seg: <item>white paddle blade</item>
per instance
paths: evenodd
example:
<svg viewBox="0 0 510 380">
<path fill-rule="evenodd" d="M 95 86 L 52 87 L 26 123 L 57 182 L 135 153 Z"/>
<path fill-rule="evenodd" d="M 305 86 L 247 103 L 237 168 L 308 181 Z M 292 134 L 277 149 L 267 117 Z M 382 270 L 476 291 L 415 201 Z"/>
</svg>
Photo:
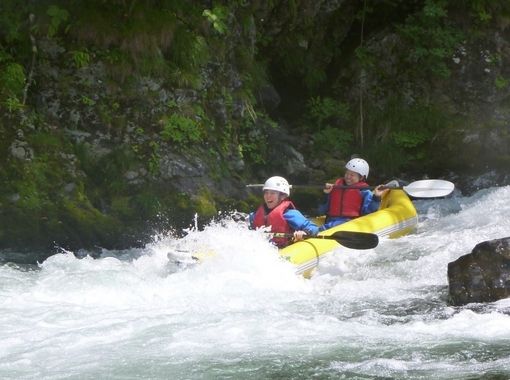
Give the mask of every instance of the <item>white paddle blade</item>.
<svg viewBox="0 0 510 380">
<path fill-rule="evenodd" d="M 407 186 L 404 186 L 403 189 L 406 193 L 413 197 L 420 198 L 426 198 L 443 197 L 449 195 L 453 191 L 455 187 L 453 183 L 449 181 L 443 180 L 431 179 L 433 180 L 421 180 L 413 182 Z"/>
</svg>

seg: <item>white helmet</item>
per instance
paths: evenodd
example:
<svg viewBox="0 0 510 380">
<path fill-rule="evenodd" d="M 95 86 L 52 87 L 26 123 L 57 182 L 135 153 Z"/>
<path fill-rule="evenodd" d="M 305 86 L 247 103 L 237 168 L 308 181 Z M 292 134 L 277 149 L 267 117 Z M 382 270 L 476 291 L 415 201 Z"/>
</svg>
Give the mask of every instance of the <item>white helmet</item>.
<svg viewBox="0 0 510 380">
<path fill-rule="evenodd" d="M 290 196 L 290 186 L 288 182 L 285 178 L 278 176 L 273 176 L 266 180 L 263 187 L 263 191 L 266 190 L 271 190 L 278 191 L 287 195 L 288 196 Z"/>
<path fill-rule="evenodd" d="M 359 158 L 354 158 L 347 162 L 345 168 L 359 174 L 364 177 L 367 178 L 369 173 L 369 166 L 367 162 L 363 159 Z"/>
</svg>

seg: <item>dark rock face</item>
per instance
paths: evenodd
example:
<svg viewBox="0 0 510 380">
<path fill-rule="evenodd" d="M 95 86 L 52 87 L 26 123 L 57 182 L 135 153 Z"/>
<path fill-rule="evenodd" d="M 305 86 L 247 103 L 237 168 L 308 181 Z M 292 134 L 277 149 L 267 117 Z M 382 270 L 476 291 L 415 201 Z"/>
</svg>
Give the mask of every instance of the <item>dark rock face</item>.
<svg viewBox="0 0 510 380">
<path fill-rule="evenodd" d="M 457 306 L 469 303 L 492 302 L 496 301 L 500 299 L 510 297 L 510 237 L 497 239 L 480 243 L 474 247 L 471 253 L 463 256 L 455 261 L 448 264 L 449 297 L 451 304 Z"/>
</svg>

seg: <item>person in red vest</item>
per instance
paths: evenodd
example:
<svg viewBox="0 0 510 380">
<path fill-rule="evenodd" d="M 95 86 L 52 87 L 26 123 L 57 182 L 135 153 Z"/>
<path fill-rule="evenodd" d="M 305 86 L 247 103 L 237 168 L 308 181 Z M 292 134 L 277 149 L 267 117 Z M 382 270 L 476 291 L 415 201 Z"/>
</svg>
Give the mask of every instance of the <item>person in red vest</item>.
<svg viewBox="0 0 510 380">
<path fill-rule="evenodd" d="M 369 165 L 364 159 L 358 158 L 354 158 L 347 162 L 344 177 L 336 180 L 335 184 L 326 183 L 323 190 L 326 195 L 326 202 L 319 207 L 319 212 L 326 215 L 326 219 L 325 224 L 318 229 L 322 231 L 343 223 L 357 217 L 377 211 L 380 204 L 380 198 L 388 189 L 382 189 L 380 184 L 372 192 L 366 182 L 369 171 Z"/>
<path fill-rule="evenodd" d="M 275 236 L 271 239 L 272 243 L 281 248 L 286 246 L 295 241 L 303 240 L 305 236 L 316 236 L 319 230 L 317 225 L 310 221 L 297 209 L 289 198 L 290 194 L 290 186 L 285 178 L 278 176 L 274 176 L 267 179 L 263 187 L 263 193 L 264 203 L 260 205 L 258 209 L 249 215 L 249 219 L 250 227 L 254 229 L 262 227 L 271 227 L 270 232 L 281 235 L 282 236 Z"/>
</svg>

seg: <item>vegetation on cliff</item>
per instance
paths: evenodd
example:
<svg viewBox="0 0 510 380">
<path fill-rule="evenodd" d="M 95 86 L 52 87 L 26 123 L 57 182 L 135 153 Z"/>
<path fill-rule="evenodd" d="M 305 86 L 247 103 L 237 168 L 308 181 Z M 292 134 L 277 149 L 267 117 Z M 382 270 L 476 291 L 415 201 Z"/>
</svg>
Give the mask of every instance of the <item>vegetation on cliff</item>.
<svg viewBox="0 0 510 380">
<path fill-rule="evenodd" d="M 5 0 L 0 5 L 0 177 L 0 247 L 50 248 L 55 244 L 68 247 L 123 246 L 140 243 L 156 229 L 180 228 L 190 223 L 195 212 L 205 219 L 224 209 L 249 210 L 259 198 L 242 190 L 243 183 L 277 173 L 301 181 L 321 181 L 338 175 L 340 163 L 354 153 L 365 155 L 382 179 L 408 172 L 445 175 L 446 170 L 464 169 L 465 154 L 457 142 L 469 133 L 488 140 L 496 129 L 499 136 L 508 139 L 507 117 L 510 74 L 507 63 L 510 57 L 507 26 L 510 22 L 510 6 L 507 1 L 470 0 L 380 1 L 271 1 L 59 0 L 21 1 Z M 496 148 L 488 159 L 504 167 L 510 159 L 505 148 Z M 498 111 L 502 118 L 480 117 Z M 483 62 L 481 77 L 474 65 Z"/>
</svg>

